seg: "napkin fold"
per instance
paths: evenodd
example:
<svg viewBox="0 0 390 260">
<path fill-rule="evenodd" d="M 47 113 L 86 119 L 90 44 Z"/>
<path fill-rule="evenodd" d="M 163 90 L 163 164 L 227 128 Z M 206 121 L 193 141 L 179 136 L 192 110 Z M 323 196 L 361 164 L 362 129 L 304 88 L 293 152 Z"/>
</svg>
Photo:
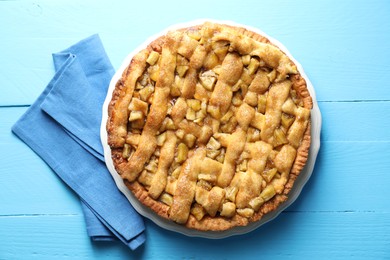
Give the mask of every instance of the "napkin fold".
<svg viewBox="0 0 390 260">
<path fill-rule="evenodd" d="M 100 129 L 102 113 L 102 106 L 106 96 L 110 80 L 114 74 L 114 70 L 108 58 L 98 35 L 94 35 L 83 40 L 63 51 L 52 55 L 56 72 L 53 78 L 39 97 L 14 125 L 11 130 L 44 160 L 63 181 L 80 197 L 85 218 L 88 235 L 95 241 L 119 239 L 131 248 L 135 249 L 144 243 L 145 239 L 143 220 L 133 208 L 126 198 L 118 189 L 104 162 L 103 150 L 100 138 Z"/>
</svg>

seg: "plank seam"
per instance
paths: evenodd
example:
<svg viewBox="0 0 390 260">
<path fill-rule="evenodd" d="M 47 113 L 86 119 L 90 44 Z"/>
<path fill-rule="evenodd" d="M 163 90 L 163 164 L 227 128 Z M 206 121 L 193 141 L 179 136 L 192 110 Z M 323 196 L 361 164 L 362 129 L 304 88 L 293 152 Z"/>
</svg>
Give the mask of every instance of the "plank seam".
<svg viewBox="0 0 390 260">
<path fill-rule="evenodd" d="M 356 99 L 358 100 L 321 100 L 316 102 L 321 103 L 367 103 L 384 102 L 390 102 L 390 100 L 386 99 L 380 99 L 364 100 L 360 100 Z"/>
<path fill-rule="evenodd" d="M 18 105 L 0 105 L 0 108 L 16 108 L 29 107 L 32 105 L 28 104 L 20 104 Z"/>
<path fill-rule="evenodd" d="M 390 102 L 390 100 L 385 100 L 387 99 L 382 100 L 378 99 L 379 100 L 321 100 L 316 102 L 321 103 L 382 103 L 380 102 L 386 103 Z M 17 104 L 15 105 L 0 105 L 0 108 L 11 108 L 28 107 L 32 105 L 30 104 Z"/>
<path fill-rule="evenodd" d="M 311 211 L 312 210 L 304 211 L 288 210 L 281 213 L 288 213 L 286 214 L 293 213 L 315 213 L 313 214 L 320 213 L 332 213 L 330 214 L 339 213 L 348 213 L 346 214 L 355 213 L 390 213 L 386 211 L 367 210 L 323 210 L 317 211 L 319 210 Z"/>
<path fill-rule="evenodd" d="M 364 213 L 385 214 L 390 213 L 390 212 L 386 211 L 366 210 L 308 210 L 304 211 L 292 210 L 287 210 L 282 212 L 282 214 L 300 214 L 304 213 L 315 214 L 321 214 L 326 213 L 335 214 L 335 213 L 339 214 Z M 0 218 L 13 217 L 17 218 L 18 217 L 53 217 L 60 216 L 58 217 L 71 216 L 69 217 L 76 216 L 80 216 L 80 214 L 76 214 L 73 213 L 69 214 L 8 214 L 0 215 Z"/>
<path fill-rule="evenodd" d="M 321 143 L 390 143 L 390 140 L 330 140 L 332 141 L 325 140 L 321 140 Z"/>
<path fill-rule="evenodd" d="M 5 217 L 43 217 L 50 216 L 48 217 L 62 216 L 60 217 L 67 216 L 80 216 L 80 214 L 75 214 L 71 213 L 73 214 L 8 214 L 0 215 L 0 218 Z"/>
</svg>

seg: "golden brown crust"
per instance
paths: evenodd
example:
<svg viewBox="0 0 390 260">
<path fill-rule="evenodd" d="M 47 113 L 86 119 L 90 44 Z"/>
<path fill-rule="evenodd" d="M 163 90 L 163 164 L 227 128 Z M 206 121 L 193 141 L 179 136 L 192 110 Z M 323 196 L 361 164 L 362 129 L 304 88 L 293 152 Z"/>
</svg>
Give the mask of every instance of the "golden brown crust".
<svg viewBox="0 0 390 260">
<path fill-rule="evenodd" d="M 156 143 L 151 146 L 147 156 L 142 162 L 137 162 L 137 156 L 130 164 L 122 155 L 128 132 L 123 130 L 123 126 L 128 127 L 129 112 L 127 108 L 131 100 L 136 82 L 140 76 L 139 70 L 145 70 L 145 61 L 148 55 L 153 51 L 161 53 L 167 40 L 172 47 L 171 39 L 164 35 L 149 44 L 129 65 L 116 85 L 108 110 L 109 118 L 107 122 L 108 143 L 112 149 L 112 156 L 115 167 L 125 180 L 126 185 L 139 201 L 165 219 L 172 219 L 179 223 L 183 223 L 188 228 L 206 231 L 222 231 L 238 226 L 244 226 L 251 222 L 260 220 L 264 215 L 276 209 L 287 199 L 296 179 L 306 164 L 311 141 L 310 132 L 310 116 L 306 110 L 294 113 L 299 114 L 302 122 L 296 121 L 291 138 L 304 132 L 302 140 L 297 143 L 290 143 L 296 148 L 296 157 L 292 165 L 287 165 L 288 172 L 280 172 L 281 177 L 274 185 L 275 189 L 273 197 L 264 203 L 251 214 L 245 217 L 245 213 L 236 214 L 232 217 L 224 217 L 214 213 L 216 209 L 208 209 L 206 198 L 211 191 L 204 190 L 198 194 L 192 191 L 192 197 L 201 196 L 207 196 L 196 200 L 203 203 L 203 208 L 208 210 L 208 214 L 199 219 L 192 214 L 187 215 L 188 209 L 184 214 L 174 212 L 181 210 L 184 204 L 185 209 L 192 205 L 184 197 L 179 204 L 179 196 L 174 196 L 173 203 L 174 211 L 165 203 L 158 199 L 162 191 L 161 187 L 154 188 L 154 196 L 149 189 L 148 185 L 142 184 L 138 177 L 143 179 L 146 184 L 149 178 L 153 179 L 145 171 L 141 173 L 144 165 L 157 147 Z M 210 103 L 208 111 L 215 119 L 209 119 L 211 128 L 199 126 L 190 121 L 183 121 L 187 107 L 173 107 L 171 117 L 175 126 L 184 129 L 186 133 L 191 130 L 194 136 L 201 142 L 202 138 L 207 141 L 215 131 L 216 120 L 221 120 L 228 110 L 233 97 L 230 90 L 240 78 L 242 68 L 241 57 L 238 61 L 237 54 L 226 55 L 228 64 L 226 72 L 222 63 L 221 75 L 226 74 L 226 79 L 218 80 L 212 94 L 198 92 L 195 80 L 198 73 L 197 69 L 208 59 L 206 50 L 188 37 L 181 40 L 188 42 L 187 47 L 172 50 L 187 58 L 191 64 L 183 82 L 182 97 L 187 98 L 209 95 Z M 305 80 L 286 56 L 265 37 L 249 30 L 232 26 L 225 27 L 238 31 L 238 36 L 229 34 L 229 31 L 221 31 L 218 37 L 223 41 L 228 40 L 235 46 L 241 55 L 248 54 L 260 57 L 270 66 L 275 68 L 276 81 L 281 81 L 281 85 L 288 83 L 289 87 L 282 87 L 281 93 L 285 96 L 276 105 L 276 120 L 271 112 L 272 120 L 279 122 L 281 114 L 280 110 L 287 97 L 287 88 L 295 91 L 297 100 L 302 103 L 289 109 L 296 110 L 300 107 L 310 110 L 313 105 Z M 232 145 L 227 145 L 225 160 L 220 168 L 221 173 L 216 180 L 218 186 L 224 188 L 235 182 L 234 177 L 236 166 L 235 162 L 241 154 L 249 149 L 244 147 L 246 135 L 249 125 L 259 129 L 264 126 L 261 122 L 263 116 L 242 105 L 235 113 L 243 113 L 238 115 L 237 130 L 231 135 Z M 257 74 L 247 81 L 252 82 L 247 91 L 256 95 L 261 95 L 267 89 L 269 84 L 264 81 L 268 76 Z M 183 187 L 176 192 L 185 194 L 185 189 L 196 186 L 194 179 L 198 174 L 194 175 L 192 171 L 201 171 L 200 167 L 191 168 L 187 173 L 182 165 Z M 273 142 L 274 127 L 269 133 L 261 132 L 263 141 Z M 243 211 L 247 209 L 249 201 L 244 192 L 240 197 L 244 196 L 240 207 Z M 241 176 L 237 182 L 247 179 L 248 183 L 259 174 Z M 259 52 L 253 45 L 252 39 L 260 43 L 263 50 Z M 202 25 L 187 28 L 183 28 L 180 32 L 198 30 Z M 146 138 L 155 142 L 155 138 L 158 128 L 154 128 L 154 133 Z M 127 168 L 135 169 L 131 164 L 138 165 L 136 170 L 129 174 Z M 245 97 L 245 102 L 251 103 L 252 94 Z M 218 194 L 225 197 L 225 191 L 218 190 L 213 195 Z M 290 74 L 289 83 L 281 80 Z M 229 144 L 229 140 L 224 140 L 223 136 L 218 141 Z M 161 80 L 159 84 L 168 78 L 160 74 Z M 243 42 L 239 35 L 249 36 Z M 167 80 L 166 85 L 172 85 L 173 79 Z M 163 123 L 161 119 L 157 119 L 159 128 Z M 248 167 L 260 161 L 249 162 Z M 256 191 L 252 191 L 250 197 L 255 196 Z M 295 149 L 291 146 L 291 150 L 295 153 Z M 265 49 L 272 54 L 265 53 Z M 261 195 L 259 190 L 256 196 Z M 157 185 L 169 185 L 160 183 Z"/>
</svg>

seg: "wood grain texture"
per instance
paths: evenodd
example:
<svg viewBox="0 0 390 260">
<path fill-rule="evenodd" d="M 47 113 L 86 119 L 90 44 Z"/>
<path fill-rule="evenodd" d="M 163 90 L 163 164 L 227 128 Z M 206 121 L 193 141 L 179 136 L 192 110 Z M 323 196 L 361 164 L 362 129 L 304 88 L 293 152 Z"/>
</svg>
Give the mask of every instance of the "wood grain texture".
<svg viewBox="0 0 390 260">
<path fill-rule="evenodd" d="M 366 259 L 384 259 L 390 254 L 390 220 L 387 214 L 368 212 L 345 212 L 295 213 L 283 213 L 275 220 L 249 234 L 220 240 L 210 240 L 198 238 L 187 238 L 162 229 L 147 221 L 147 231 L 148 241 L 138 251 L 132 252 L 119 243 L 109 243 L 105 242 L 93 243 L 87 239 L 82 217 L 80 215 L 0 217 L 0 234 L 3 238 L 0 247 L 0 258 L 5 259 L 19 259 L 23 258 L 50 259 L 55 258 L 88 259 L 92 258 L 101 259 L 254 259 L 294 258 L 301 259 L 311 258 L 315 255 L 316 259 L 345 259 L 351 257 Z M 377 225 L 377 221 L 381 221 L 382 225 Z"/>
<path fill-rule="evenodd" d="M 335 113 L 334 109 L 349 111 L 348 106 L 351 106 L 354 111 L 372 111 L 365 113 L 360 113 L 360 119 L 367 125 L 377 126 L 384 120 L 371 115 L 378 109 L 378 102 L 358 102 L 351 105 L 343 103 L 321 105 L 323 118 L 332 118 L 332 122 L 324 122 L 322 144 L 313 175 L 300 199 L 288 210 L 297 211 L 382 211 L 390 209 L 390 201 L 377 199 L 378 194 L 389 194 L 388 189 L 390 166 L 390 137 L 385 129 L 376 136 L 369 135 L 357 138 L 361 131 L 360 122 L 356 120 L 350 120 L 350 124 L 335 124 L 334 122 L 345 122 L 345 115 L 341 113 Z M 3 170 L 0 179 L 2 183 L 10 182 L 0 190 L 0 201 L 2 205 L 0 209 L 0 214 L 32 214 L 55 213 L 74 214 L 80 212 L 77 198 L 63 183 L 41 159 L 10 132 L 11 126 L 27 108 L 0 108 L 0 115 L 2 119 L 0 125 L 0 164 Z M 26 196 L 31 201 L 25 206 Z M 345 139 L 351 136 L 356 136 L 355 138 Z M 58 203 L 64 200 L 68 203 Z M 343 132 L 345 136 L 340 136 Z M 348 199 L 352 197 L 357 199 Z M 375 192 L 371 191 L 375 188 Z"/>
<path fill-rule="evenodd" d="M 353 141 L 360 142 L 371 142 L 390 141 L 390 101 L 381 101 L 379 102 L 320 102 L 319 105 L 323 118 L 323 122 L 321 134 L 321 141 L 336 141 L 349 142 Z"/>
<path fill-rule="evenodd" d="M 390 56 L 390 49 L 387 44 L 390 39 L 390 20 L 388 16 L 390 7 L 387 1 L 364 2 L 345 1 L 341 3 L 337 1 L 329 1 L 322 3 L 307 1 L 292 2 L 288 1 L 247 1 L 243 3 L 200 0 L 196 5 L 186 5 L 177 0 L 168 5 L 164 2 L 156 2 L 149 6 L 146 2 L 120 1 L 111 2 L 103 1 L 62 1 L 51 2 L 11 1 L 1 2 L 0 8 L 1 14 L 0 23 L 13 26 L 0 26 L 0 35 L 5 35 L 0 44 L 0 49 L 4 50 L 0 64 L 0 77 L 1 87 L 0 105 L 29 104 L 34 100 L 52 76 L 51 53 L 59 51 L 81 39 L 95 33 L 99 33 L 115 68 L 118 68 L 125 56 L 149 37 L 173 24 L 206 17 L 217 19 L 231 20 L 259 28 L 285 44 L 297 60 L 301 62 L 316 88 L 319 101 L 340 100 L 390 100 L 390 91 L 381 87 L 390 68 L 390 64 L 385 59 Z M 185 17 L 180 14 L 188 8 L 192 9 Z"/>
<path fill-rule="evenodd" d="M 48 259 L 59 258 L 82 259 L 310 259 L 343 259 L 352 257 L 360 259 L 390 259 L 390 254 L 390 173 L 390 93 L 387 78 L 390 71 L 390 47 L 390 5 L 388 1 L 283 1 L 216 1 L 200 0 L 196 2 L 165 1 L 56 1 L 40 0 L 36 1 L 0 1 L 0 51 L 0 178 L 0 259 Z M 150 36 L 173 24 L 206 17 L 230 20 L 259 28 L 283 43 L 304 67 L 316 90 L 323 119 L 320 150 L 314 172 L 298 200 L 275 220 L 249 234 L 220 240 L 189 238 L 162 229 L 147 220 L 147 243 L 134 253 L 120 243 L 93 243 L 88 238 L 78 198 L 52 171 L 41 159 L 10 132 L 10 128 L 47 85 L 54 72 L 51 55 L 92 34 L 98 33 L 115 68 L 119 67 L 125 56 Z"/>
</svg>

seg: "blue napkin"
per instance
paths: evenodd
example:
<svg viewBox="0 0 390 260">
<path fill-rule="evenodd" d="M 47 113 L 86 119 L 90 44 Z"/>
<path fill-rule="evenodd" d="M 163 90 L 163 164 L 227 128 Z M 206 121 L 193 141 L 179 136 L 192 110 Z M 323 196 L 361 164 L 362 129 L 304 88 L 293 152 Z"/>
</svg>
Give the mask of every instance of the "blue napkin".
<svg viewBox="0 0 390 260">
<path fill-rule="evenodd" d="M 64 182 L 81 198 L 88 234 L 93 240 L 111 240 L 117 238 L 133 249 L 143 244 L 145 240 L 143 220 L 132 207 L 126 198 L 117 188 L 104 162 L 103 150 L 100 140 L 100 130 L 102 111 L 102 107 L 112 75 L 115 73 L 97 34 L 81 41 L 60 53 L 53 54 L 53 59 L 56 72 L 53 78 L 40 96 L 12 128 L 13 132 L 43 159 Z"/>
</svg>

